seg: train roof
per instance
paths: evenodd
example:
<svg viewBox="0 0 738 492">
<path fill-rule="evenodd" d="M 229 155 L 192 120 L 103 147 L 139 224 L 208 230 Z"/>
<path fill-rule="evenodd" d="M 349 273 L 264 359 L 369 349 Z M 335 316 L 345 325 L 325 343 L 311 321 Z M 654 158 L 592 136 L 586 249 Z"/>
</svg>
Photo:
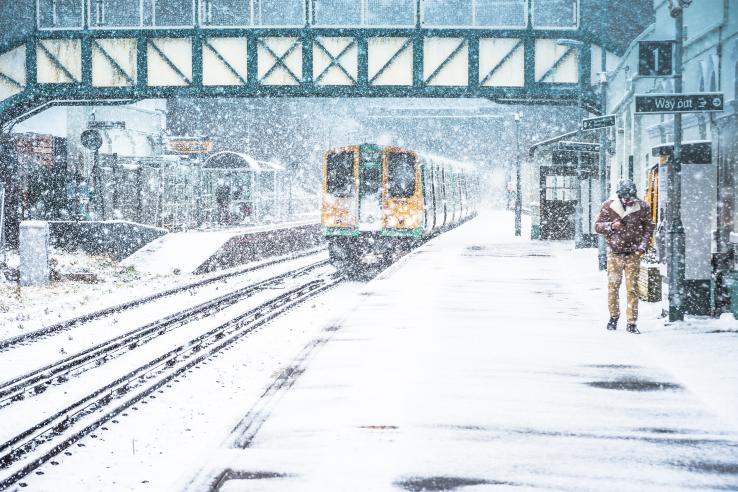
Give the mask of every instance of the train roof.
<svg viewBox="0 0 738 492">
<path fill-rule="evenodd" d="M 478 164 L 474 162 L 464 161 L 459 161 L 428 152 L 414 150 L 406 147 L 391 145 L 382 145 L 364 142 L 360 144 L 335 147 L 328 149 L 326 153 L 342 151 L 354 147 L 359 147 L 363 146 L 374 147 L 382 149 L 394 148 L 416 153 L 422 160 L 459 172 L 475 173 L 478 168 Z"/>
<path fill-rule="evenodd" d="M 415 151 L 422 159 L 438 165 L 458 171 L 468 172 L 468 173 L 477 171 L 477 164 L 469 161 L 459 161 L 450 159 L 445 157 L 430 153 Z"/>
</svg>

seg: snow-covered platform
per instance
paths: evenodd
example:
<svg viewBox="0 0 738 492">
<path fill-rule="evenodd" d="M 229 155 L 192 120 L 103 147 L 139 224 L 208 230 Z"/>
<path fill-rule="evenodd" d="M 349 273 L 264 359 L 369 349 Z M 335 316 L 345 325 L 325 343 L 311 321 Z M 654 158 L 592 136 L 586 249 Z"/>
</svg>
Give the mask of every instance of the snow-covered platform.
<svg viewBox="0 0 738 492">
<path fill-rule="evenodd" d="M 236 227 L 219 230 L 201 231 L 197 230 L 168 234 L 151 242 L 121 262 L 123 266 L 133 266 L 138 271 L 155 274 L 186 273 L 201 273 L 229 267 L 269 256 L 284 254 L 313 246 L 320 240 L 320 228 L 317 220 L 247 227 Z"/>
<path fill-rule="evenodd" d="M 606 331 L 605 276 L 597 270 L 594 250 L 573 251 L 571 243 L 545 243 L 513 238 L 510 214 L 487 214 L 429 242 L 364 286 L 360 302 L 308 344 L 274 381 L 254 406 L 243 409 L 244 417 L 220 449 L 207 451 L 209 457 L 189 487 L 193 490 L 251 491 L 532 490 L 734 490 L 738 485 L 738 362 L 734 320 L 700 320 L 668 327 L 658 317 L 662 306 L 642 305 L 642 335 Z"/>
</svg>

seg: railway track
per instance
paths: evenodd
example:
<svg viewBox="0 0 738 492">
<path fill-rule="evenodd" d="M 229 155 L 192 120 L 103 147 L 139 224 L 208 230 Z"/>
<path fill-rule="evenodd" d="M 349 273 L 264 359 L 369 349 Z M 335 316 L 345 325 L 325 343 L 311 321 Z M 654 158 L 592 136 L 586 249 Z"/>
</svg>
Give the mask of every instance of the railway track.
<svg viewBox="0 0 738 492">
<path fill-rule="evenodd" d="M 212 357 L 263 325 L 311 298 L 333 287 L 343 280 L 336 273 L 316 273 L 302 272 L 307 278 L 296 287 L 253 308 L 248 310 L 152 359 L 110 382 L 91 391 L 71 404 L 54 412 L 46 418 L 27 428 L 0 445 L 0 490 L 10 487 L 44 463 L 152 393 L 180 377 L 194 367 Z M 38 386 L 38 381 L 27 385 L 33 387 Z M 152 332 L 147 330 L 144 337 Z M 127 342 L 121 346 L 127 347 Z"/>
<path fill-rule="evenodd" d="M 154 301 L 168 297 L 241 275 L 263 269 L 271 266 L 314 254 L 324 250 L 326 248 L 319 248 L 268 261 L 255 266 L 247 267 L 213 276 L 205 279 L 169 289 L 144 297 L 109 307 L 50 325 L 35 331 L 0 340 L 0 353 L 19 345 L 23 345 L 60 333 L 77 326 L 106 317 L 112 314 L 127 311 Z"/>
<path fill-rule="evenodd" d="M 255 293 L 275 286 L 290 278 L 298 277 L 327 264 L 327 261 L 321 261 L 244 287 L 136 328 L 65 358 L 11 379 L 0 384 L 0 409 L 13 403 L 42 393 L 53 386 L 65 383 L 68 379 L 88 370 L 98 367 L 117 357 L 143 345 L 172 330 L 223 309 Z"/>
</svg>

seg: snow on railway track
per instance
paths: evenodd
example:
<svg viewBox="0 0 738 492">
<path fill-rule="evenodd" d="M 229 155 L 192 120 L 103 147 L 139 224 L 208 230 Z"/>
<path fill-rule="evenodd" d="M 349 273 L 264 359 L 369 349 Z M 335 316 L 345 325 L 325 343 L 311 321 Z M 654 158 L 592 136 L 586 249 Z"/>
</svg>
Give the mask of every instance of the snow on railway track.
<svg viewBox="0 0 738 492">
<path fill-rule="evenodd" d="M 0 408 L 32 396 L 45 392 L 49 387 L 64 383 L 70 378 L 87 370 L 97 367 L 174 329 L 232 305 L 250 295 L 276 285 L 291 277 L 297 277 L 326 264 L 325 260 L 249 285 L 143 325 L 57 361 L 0 383 Z"/>
<path fill-rule="evenodd" d="M 0 444 L 0 489 L 7 488 L 41 465 L 143 398 L 166 385 L 199 364 L 214 356 L 254 330 L 305 301 L 333 287 L 343 280 L 330 268 L 321 269 L 322 261 L 291 273 L 296 278 L 304 277 L 296 286 L 258 305 L 236 315 L 230 315 L 226 321 L 142 363 L 125 373 L 93 389 L 87 388 L 85 395 L 62 408 L 49 411 L 46 416 Z M 29 384 L 36 387 L 38 382 Z"/>
<path fill-rule="evenodd" d="M 241 276 L 280 264 L 286 263 L 297 259 L 314 255 L 326 249 L 318 248 L 265 261 L 258 264 L 242 268 L 234 269 L 196 281 L 164 290 L 139 298 L 101 309 L 43 327 L 43 328 L 0 340 L 0 353 L 5 352 L 17 346 L 21 346 L 59 334 L 77 326 L 85 324 L 146 305 L 158 300 L 211 285 L 215 283 Z"/>
</svg>

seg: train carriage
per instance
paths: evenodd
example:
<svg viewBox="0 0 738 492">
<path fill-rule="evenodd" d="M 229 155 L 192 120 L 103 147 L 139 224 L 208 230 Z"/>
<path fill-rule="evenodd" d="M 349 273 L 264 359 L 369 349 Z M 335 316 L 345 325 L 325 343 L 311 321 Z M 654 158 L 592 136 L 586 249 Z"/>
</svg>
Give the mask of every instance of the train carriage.
<svg viewBox="0 0 738 492">
<path fill-rule="evenodd" d="M 400 147 L 362 144 L 332 149 L 325 153 L 323 175 L 322 224 L 329 246 L 331 261 L 340 268 L 385 262 L 407 251 L 424 238 L 459 224 L 475 214 L 478 182 L 472 165 L 435 156 L 426 155 Z"/>
</svg>

